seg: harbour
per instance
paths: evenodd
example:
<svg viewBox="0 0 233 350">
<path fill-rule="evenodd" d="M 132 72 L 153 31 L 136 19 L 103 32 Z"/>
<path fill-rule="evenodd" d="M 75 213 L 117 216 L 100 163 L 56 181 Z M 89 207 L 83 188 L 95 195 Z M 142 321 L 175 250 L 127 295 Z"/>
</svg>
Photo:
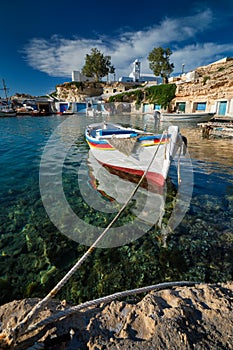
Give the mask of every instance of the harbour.
<svg viewBox="0 0 233 350">
<path fill-rule="evenodd" d="M 1 203 L 0 266 L 1 304 L 16 299 L 37 296 L 43 297 L 84 251 L 86 246 L 75 241 L 72 231 L 69 237 L 60 232 L 54 225 L 46 212 L 41 199 L 39 176 L 41 159 L 46 147 L 52 147 L 46 170 L 46 174 L 56 190 L 58 166 L 61 156 L 65 152 L 62 174 L 63 189 L 69 205 L 82 222 L 105 228 L 122 203 L 115 201 L 113 187 L 118 185 L 110 180 L 111 192 L 111 200 L 96 190 L 87 162 L 89 149 L 84 137 L 85 127 L 90 123 L 103 121 L 102 117 L 88 117 L 84 114 L 74 116 L 56 115 L 40 118 L 25 116 L 18 118 L 0 118 L 1 129 Z M 63 298 L 76 303 L 115 291 L 134 287 L 167 280 L 195 280 L 212 283 L 232 280 L 231 258 L 232 254 L 233 175 L 232 139 L 203 139 L 200 130 L 194 122 L 179 124 L 182 133 L 187 137 L 189 152 L 193 170 L 193 185 L 190 203 L 181 221 L 168 237 L 164 247 L 162 228 L 166 228 L 174 209 L 174 199 L 177 193 L 176 170 L 173 166 L 168 174 L 172 181 L 167 184 L 166 204 L 161 226 L 148 227 L 139 238 L 125 245 L 108 249 L 98 248 L 88 262 L 59 294 L 59 298 Z M 144 129 L 144 115 L 119 115 L 109 117 L 112 122 L 120 122 L 124 125 Z M 130 206 L 119 225 L 132 221 L 136 214 Z M 148 131 L 153 131 L 159 127 L 152 122 L 147 124 Z M 58 215 L 66 222 L 67 213 L 61 208 Z M 76 140 L 71 145 L 69 140 Z M 164 128 L 162 122 L 159 128 Z M 59 207 L 58 201 L 55 207 Z"/>
</svg>

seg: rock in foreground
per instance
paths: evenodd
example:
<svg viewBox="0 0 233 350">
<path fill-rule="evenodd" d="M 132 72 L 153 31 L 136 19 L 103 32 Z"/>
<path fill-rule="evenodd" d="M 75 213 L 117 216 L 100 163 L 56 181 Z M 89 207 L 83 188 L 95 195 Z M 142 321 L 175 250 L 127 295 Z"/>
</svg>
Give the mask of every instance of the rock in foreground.
<svg viewBox="0 0 233 350">
<path fill-rule="evenodd" d="M 12 349 L 27 349 L 37 341 L 39 349 L 64 349 L 87 350 L 109 349 L 113 350 L 126 349 L 142 350 L 151 349 L 161 350 L 168 349 L 190 350 L 194 349 L 233 350 L 233 283 L 212 285 L 202 284 L 191 287 L 178 287 L 149 293 L 139 302 L 114 301 L 108 304 L 90 308 L 52 324 L 46 326 L 21 337 Z M 37 299 L 28 299 L 14 302 L 0 306 L 0 315 L 2 331 L 8 327 L 14 327 L 38 301 Z M 36 321 L 43 319 L 63 308 L 67 308 L 58 301 L 51 301 L 43 312 L 39 314 Z"/>
</svg>

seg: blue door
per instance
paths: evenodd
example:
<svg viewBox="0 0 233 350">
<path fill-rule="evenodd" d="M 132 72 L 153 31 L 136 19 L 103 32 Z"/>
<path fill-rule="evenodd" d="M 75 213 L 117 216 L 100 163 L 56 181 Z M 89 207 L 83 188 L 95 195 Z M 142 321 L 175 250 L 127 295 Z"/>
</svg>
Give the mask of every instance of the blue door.
<svg viewBox="0 0 233 350">
<path fill-rule="evenodd" d="M 60 106 L 60 111 L 61 113 L 65 112 L 68 108 L 68 103 L 61 103 Z"/>
<path fill-rule="evenodd" d="M 225 115 L 226 113 L 226 111 L 227 101 L 222 101 L 220 102 L 219 103 L 219 107 L 218 114 L 221 115 Z"/>
<path fill-rule="evenodd" d="M 86 103 L 76 103 L 77 112 L 84 113 L 86 112 Z"/>
</svg>

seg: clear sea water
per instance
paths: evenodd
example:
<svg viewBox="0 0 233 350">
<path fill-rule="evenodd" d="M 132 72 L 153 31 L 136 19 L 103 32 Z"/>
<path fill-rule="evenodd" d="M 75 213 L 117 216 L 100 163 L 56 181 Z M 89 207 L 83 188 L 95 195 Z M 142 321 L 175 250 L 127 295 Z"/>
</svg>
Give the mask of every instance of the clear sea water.
<svg viewBox="0 0 233 350">
<path fill-rule="evenodd" d="M 92 235 L 89 224 L 103 228 L 108 224 L 122 204 L 123 190 L 118 188 L 118 201 L 114 201 L 114 192 L 104 193 L 95 189 L 99 184 L 88 169 L 89 149 L 84 137 L 85 125 L 103 119 L 91 118 L 84 115 L 66 116 L 34 117 L 0 118 L 0 199 L 1 203 L 0 220 L 0 304 L 16 299 L 27 297 L 44 297 L 82 255 L 89 248 L 72 237 L 75 230 L 79 232 L 76 221 L 66 223 L 70 208 L 80 220 L 78 225 L 83 226 L 82 236 L 88 237 Z M 168 226 L 170 216 L 175 212 L 174 199 L 177 194 L 175 171 L 172 166 L 169 176 L 173 179 L 174 185 L 168 184 L 165 213 L 161 226 L 155 225 L 146 231 L 136 239 L 116 247 L 98 248 L 57 296 L 75 303 L 126 289 L 172 280 L 193 280 L 205 282 L 220 282 L 232 280 L 233 270 L 233 139 L 203 139 L 199 128 L 195 123 L 180 124 L 180 129 L 187 138 L 193 179 L 188 177 L 186 183 L 190 198 L 185 203 L 181 201 L 178 205 L 177 214 L 181 213 L 181 222 L 173 227 L 167 234 L 166 245 L 164 241 L 163 228 Z M 113 116 L 111 120 L 144 129 L 145 125 L 144 116 Z M 121 225 L 131 221 L 134 212 L 129 206 L 124 216 L 120 218 Z M 162 129 L 167 125 L 154 125 L 153 121 L 147 121 L 147 130 L 152 131 Z M 59 206 L 63 198 L 59 197 L 61 182 L 64 193 L 69 206 Z M 53 221 L 59 220 L 59 225 L 68 228 L 69 234 L 57 228 Z M 41 201 L 41 190 L 47 201 Z"/>
</svg>

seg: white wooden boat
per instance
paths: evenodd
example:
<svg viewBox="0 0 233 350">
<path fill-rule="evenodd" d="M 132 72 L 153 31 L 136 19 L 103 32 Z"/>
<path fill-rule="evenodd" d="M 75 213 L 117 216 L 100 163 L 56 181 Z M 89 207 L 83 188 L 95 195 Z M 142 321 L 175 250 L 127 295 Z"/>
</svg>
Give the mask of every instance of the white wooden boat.
<svg viewBox="0 0 233 350">
<path fill-rule="evenodd" d="M 169 126 L 167 130 L 162 134 L 155 134 L 132 128 L 122 126 L 118 124 L 108 123 L 103 122 L 89 125 L 86 127 L 85 136 L 91 151 L 96 159 L 102 164 L 123 172 L 141 176 L 146 172 L 146 176 L 147 180 L 163 187 L 166 180 L 170 166 L 171 161 L 175 156 L 178 150 L 183 144 L 183 138 L 179 131 L 178 126 Z"/>
<path fill-rule="evenodd" d="M 160 118 L 161 121 L 176 121 L 174 122 L 183 121 L 181 122 L 188 121 L 194 121 L 201 122 L 208 121 L 213 117 L 215 113 L 201 112 L 189 113 L 185 113 L 179 112 L 181 113 L 161 113 Z"/>
</svg>

